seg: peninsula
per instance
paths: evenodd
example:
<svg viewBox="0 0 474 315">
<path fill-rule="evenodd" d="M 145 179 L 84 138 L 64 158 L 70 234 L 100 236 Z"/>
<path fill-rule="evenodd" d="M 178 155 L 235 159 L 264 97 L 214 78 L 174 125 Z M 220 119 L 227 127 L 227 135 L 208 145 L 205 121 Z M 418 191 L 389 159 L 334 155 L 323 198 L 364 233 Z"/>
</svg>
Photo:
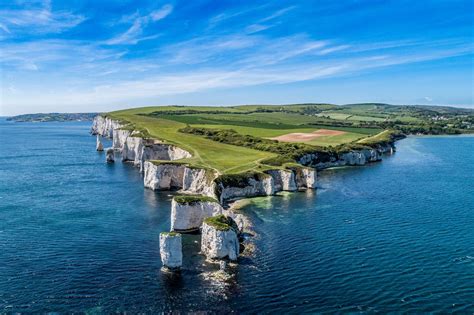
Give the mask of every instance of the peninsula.
<svg viewBox="0 0 474 315">
<path fill-rule="evenodd" d="M 112 149 L 121 153 L 122 161 L 133 163 L 143 174 L 145 187 L 155 190 L 180 190 L 172 201 L 170 233 L 162 233 L 160 240 L 163 265 L 172 268 L 179 268 L 181 259 L 181 233 L 202 231 L 201 252 L 211 259 L 225 259 L 236 260 L 239 254 L 239 240 L 246 221 L 242 215 L 228 209 L 229 203 L 238 199 L 259 196 L 273 195 L 281 191 L 293 191 L 317 188 L 317 171 L 325 168 L 343 166 L 359 166 L 382 160 L 383 154 L 392 154 L 395 150 L 394 142 L 408 134 L 454 134 L 474 132 L 474 110 L 429 106 L 398 106 L 383 104 L 360 104 L 339 106 L 328 104 L 296 104 L 292 105 L 251 105 L 224 107 L 169 106 L 136 108 L 101 114 L 94 118 L 91 134 L 113 139 Z M 107 154 L 108 161 L 112 162 L 114 157 Z M 98 148 L 102 145 L 98 137 Z"/>
<path fill-rule="evenodd" d="M 26 114 L 9 117 L 6 119 L 10 121 L 21 122 L 54 122 L 77 121 L 92 121 L 97 114 L 98 113 L 36 113 L 34 114 Z"/>
</svg>

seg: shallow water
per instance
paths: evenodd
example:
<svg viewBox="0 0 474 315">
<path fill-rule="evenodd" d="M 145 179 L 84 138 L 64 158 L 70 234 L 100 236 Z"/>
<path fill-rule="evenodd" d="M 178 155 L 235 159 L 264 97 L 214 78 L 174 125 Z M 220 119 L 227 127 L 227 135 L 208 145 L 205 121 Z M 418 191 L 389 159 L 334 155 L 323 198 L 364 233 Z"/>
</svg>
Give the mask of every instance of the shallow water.
<svg viewBox="0 0 474 315">
<path fill-rule="evenodd" d="M 157 193 L 144 189 L 138 170 L 120 162 L 110 165 L 104 163 L 105 155 L 95 152 L 95 139 L 88 134 L 90 123 L 10 123 L 1 119 L 0 127 L 0 312 L 66 312 L 76 311 L 106 313 L 115 311 L 146 312 L 177 310 L 204 310 L 250 312 L 416 311 L 429 311 L 473 313 L 474 309 L 474 137 L 441 137 L 409 138 L 398 143 L 398 152 L 383 162 L 364 167 L 326 171 L 320 173 L 319 190 L 257 199 L 243 210 L 252 218 L 258 233 L 255 256 L 243 259 L 233 270 L 234 280 L 226 284 L 208 278 L 206 273 L 218 267 L 206 264 L 199 254 L 199 236 L 187 236 L 184 241 L 185 263 L 182 273 L 176 276 L 160 272 L 159 233 L 169 229 L 170 193 Z"/>
</svg>

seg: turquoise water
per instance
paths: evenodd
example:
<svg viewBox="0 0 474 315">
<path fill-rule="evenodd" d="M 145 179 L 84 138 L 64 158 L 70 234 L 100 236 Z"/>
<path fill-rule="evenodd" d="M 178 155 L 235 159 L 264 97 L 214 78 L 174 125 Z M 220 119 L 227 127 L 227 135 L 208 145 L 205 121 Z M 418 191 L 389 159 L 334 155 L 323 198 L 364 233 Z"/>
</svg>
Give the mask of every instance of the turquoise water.
<svg viewBox="0 0 474 315">
<path fill-rule="evenodd" d="M 298 193 L 259 199 L 243 210 L 253 219 L 257 233 L 255 255 L 241 260 L 233 272 L 233 280 L 226 284 L 207 278 L 207 272 L 217 268 L 204 262 L 198 251 L 199 236 L 187 236 L 184 241 L 185 265 L 181 275 L 174 276 L 160 272 L 158 233 L 169 228 L 170 194 L 144 190 L 138 170 L 122 163 L 104 164 L 104 154 L 95 152 L 95 139 L 88 134 L 90 123 L 10 123 L 1 119 L 0 128 L 0 312 L 114 312 L 118 311 L 147 312 L 178 310 L 199 311 L 206 310 L 244 312 L 398 312 L 474 312 L 474 137 L 441 137 L 409 138 L 399 142 L 397 154 L 369 167 L 351 168 L 321 172 L 318 192 Z"/>
</svg>

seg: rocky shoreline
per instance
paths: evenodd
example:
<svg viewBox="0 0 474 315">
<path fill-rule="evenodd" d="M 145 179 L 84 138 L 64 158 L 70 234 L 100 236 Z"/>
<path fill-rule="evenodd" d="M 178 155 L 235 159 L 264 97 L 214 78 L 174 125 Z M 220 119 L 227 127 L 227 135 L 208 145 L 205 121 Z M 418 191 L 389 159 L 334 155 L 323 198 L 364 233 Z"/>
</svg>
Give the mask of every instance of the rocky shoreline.
<svg viewBox="0 0 474 315">
<path fill-rule="evenodd" d="M 243 239 L 242 235 L 248 228 L 248 220 L 241 214 L 236 213 L 229 205 L 236 200 L 260 196 L 270 196 L 282 191 L 291 192 L 308 189 L 317 189 L 317 170 L 340 166 L 357 166 L 380 161 L 383 154 L 391 154 L 396 150 L 393 143 L 380 144 L 373 148 L 365 148 L 322 158 L 318 153 L 302 155 L 297 161 L 299 165 L 285 168 L 270 169 L 262 172 L 248 172 L 241 174 L 223 175 L 211 169 L 197 168 L 179 160 L 192 157 L 191 153 L 178 147 L 147 137 L 124 122 L 99 115 L 94 118 L 90 133 L 98 137 L 97 148 L 99 149 L 100 137 L 112 139 L 112 150 L 121 153 L 122 161 L 132 163 L 143 175 L 145 187 L 154 190 L 178 190 L 179 195 L 173 198 L 171 209 L 171 223 L 170 232 L 163 233 L 160 237 L 161 254 L 163 265 L 169 269 L 179 269 L 182 255 L 181 250 L 181 233 L 202 232 L 201 253 L 211 260 L 220 260 L 224 259 L 237 260 L 240 246 L 235 246 Z"/>
</svg>

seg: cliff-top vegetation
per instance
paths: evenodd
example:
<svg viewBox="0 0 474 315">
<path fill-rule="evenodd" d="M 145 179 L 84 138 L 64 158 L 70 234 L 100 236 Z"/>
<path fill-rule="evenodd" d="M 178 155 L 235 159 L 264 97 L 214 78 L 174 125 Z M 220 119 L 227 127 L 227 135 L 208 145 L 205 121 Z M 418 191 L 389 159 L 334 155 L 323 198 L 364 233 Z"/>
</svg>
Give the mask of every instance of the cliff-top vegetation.
<svg viewBox="0 0 474 315">
<path fill-rule="evenodd" d="M 246 172 L 261 172 L 270 168 L 281 167 L 294 163 L 303 154 L 317 151 L 321 157 L 361 148 L 372 147 L 392 141 L 400 134 L 450 134 L 474 132 L 474 110 L 444 107 L 410 106 L 397 106 L 382 104 L 362 104 L 338 106 L 329 104 L 296 104 L 294 105 L 250 105 L 227 107 L 166 106 L 137 108 L 112 112 L 105 114 L 112 118 L 127 122 L 142 134 L 180 147 L 190 152 L 193 157 L 179 161 L 191 166 L 215 170 L 222 174 L 236 174 Z"/>
</svg>

